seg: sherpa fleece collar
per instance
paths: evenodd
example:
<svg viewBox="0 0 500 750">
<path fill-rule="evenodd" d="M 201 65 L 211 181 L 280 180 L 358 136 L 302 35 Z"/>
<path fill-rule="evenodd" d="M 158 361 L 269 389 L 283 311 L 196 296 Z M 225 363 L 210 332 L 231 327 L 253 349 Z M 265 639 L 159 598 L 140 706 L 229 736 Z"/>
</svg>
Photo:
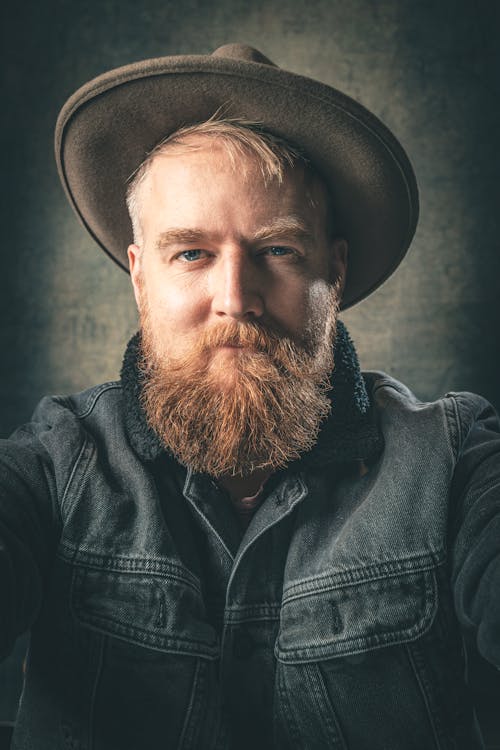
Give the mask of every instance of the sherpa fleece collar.
<svg viewBox="0 0 500 750">
<path fill-rule="evenodd" d="M 361 373 L 355 348 L 344 324 L 338 320 L 334 354 L 335 368 L 331 378 L 332 411 L 322 427 L 316 445 L 293 464 L 298 467 L 319 467 L 331 463 L 342 463 L 360 460 L 373 460 L 383 449 L 383 438 L 375 423 L 364 379 Z M 149 426 L 140 400 L 142 384 L 138 363 L 140 333 L 136 333 L 128 343 L 123 362 L 121 377 L 124 399 L 125 422 L 131 445 L 143 460 L 156 460 L 165 450 L 158 436 Z"/>
</svg>

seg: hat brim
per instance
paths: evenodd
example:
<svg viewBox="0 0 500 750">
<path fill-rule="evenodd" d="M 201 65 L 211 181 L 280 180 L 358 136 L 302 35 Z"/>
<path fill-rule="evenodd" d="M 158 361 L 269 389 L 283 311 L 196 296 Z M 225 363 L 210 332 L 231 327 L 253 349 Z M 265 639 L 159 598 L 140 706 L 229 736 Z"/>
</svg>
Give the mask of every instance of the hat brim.
<svg viewBox="0 0 500 750">
<path fill-rule="evenodd" d="M 298 146 L 328 183 L 333 197 L 339 233 L 347 239 L 349 246 L 348 272 L 342 307 L 347 308 L 369 295 L 389 277 L 405 255 L 415 231 L 418 215 L 418 194 L 414 173 L 404 150 L 389 130 L 373 115 L 358 103 L 332 87 L 266 64 L 222 57 L 198 55 L 156 58 L 125 66 L 102 75 L 83 86 L 66 102 L 57 121 L 55 139 L 56 160 L 61 179 L 70 202 L 85 227 L 100 246 L 127 271 L 127 247 L 132 241 L 132 230 L 125 201 L 128 180 L 156 144 L 183 125 L 206 120 L 223 106 L 225 115 L 259 122 L 267 130 Z"/>
</svg>

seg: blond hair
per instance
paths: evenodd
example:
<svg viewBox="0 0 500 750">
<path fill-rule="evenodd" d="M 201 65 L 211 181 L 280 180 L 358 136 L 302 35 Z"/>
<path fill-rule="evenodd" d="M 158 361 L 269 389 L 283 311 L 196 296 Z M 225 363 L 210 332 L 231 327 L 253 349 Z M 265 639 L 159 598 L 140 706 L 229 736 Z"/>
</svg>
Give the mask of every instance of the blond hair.
<svg viewBox="0 0 500 750">
<path fill-rule="evenodd" d="M 281 184 L 285 170 L 300 164 L 308 167 L 308 161 L 299 150 L 279 137 L 265 131 L 258 123 L 233 119 L 218 119 L 217 114 L 206 121 L 182 127 L 168 136 L 153 149 L 129 179 L 126 201 L 133 228 L 134 242 L 140 246 L 142 239 L 142 232 L 140 218 L 141 203 L 140 198 L 141 188 L 150 172 L 152 163 L 156 157 L 163 155 L 172 149 L 182 147 L 187 151 L 196 150 L 202 147 L 199 143 L 193 142 L 191 136 L 196 136 L 216 139 L 224 148 L 234 169 L 241 169 L 242 157 L 252 157 L 259 166 L 263 179 L 266 184 L 275 179 Z"/>
</svg>

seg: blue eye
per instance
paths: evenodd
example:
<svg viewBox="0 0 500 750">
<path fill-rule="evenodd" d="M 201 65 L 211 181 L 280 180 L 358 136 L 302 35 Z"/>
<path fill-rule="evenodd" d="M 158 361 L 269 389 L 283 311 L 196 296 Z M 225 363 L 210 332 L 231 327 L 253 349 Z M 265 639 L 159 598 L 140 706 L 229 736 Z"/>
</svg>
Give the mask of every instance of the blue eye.
<svg viewBox="0 0 500 750">
<path fill-rule="evenodd" d="M 189 262 L 199 260 L 201 256 L 202 250 L 196 249 L 187 250 L 182 252 L 179 257 Z"/>
<path fill-rule="evenodd" d="M 275 257 L 280 257 L 294 252 L 289 248 L 281 246 L 272 246 L 266 249 L 266 253 Z"/>
</svg>

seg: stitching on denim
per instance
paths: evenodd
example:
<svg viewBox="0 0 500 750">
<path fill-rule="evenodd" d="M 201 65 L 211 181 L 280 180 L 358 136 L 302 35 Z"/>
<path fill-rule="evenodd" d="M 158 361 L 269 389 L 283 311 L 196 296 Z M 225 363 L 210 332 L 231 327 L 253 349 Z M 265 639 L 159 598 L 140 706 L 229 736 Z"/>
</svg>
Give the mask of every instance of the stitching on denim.
<svg viewBox="0 0 500 750">
<path fill-rule="evenodd" d="M 443 400 L 443 407 L 446 419 L 445 418 L 446 435 L 453 453 L 454 460 L 456 461 L 458 457 L 460 445 L 462 441 L 462 431 L 461 422 L 456 399 L 452 394 L 448 394 Z"/>
<path fill-rule="evenodd" d="M 100 615 L 86 614 L 82 608 L 78 606 L 76 593 L 77 587 L 78 569 L 74 567 L 72 573 L 69 594 L 69 605 L 72 616 L 75 622 L 94 631 L 115 637 L 126 642 L 148 647 L 163 653 L 170 653 L 191 655 L 196 654 L 203 658 L 210 659 L 217 658 L 220 650 L 217 642 L 211 643 L 203 641 L 170 637 L 166 635 L 152 632 L 137 626 L 128 626 L 113 619 Z"/>
<path fill-rule="evenodd" d="M 89 746 L 88 750 L 92 750 L 94 746 L 94 723 L 95 707 L 97 696 L 97 691 L 102 672 L 104 658 L 105 640 L 105 636 L 101 635 L 99 641 L 99 654 L 95 678 L 93 688 L 92 687 L 91 700 L 89 714 L 89 726 L 88 730 Z"/>
<path fill-rule="evenodd" d="M 302 488 L 302 493 L 298 494 L 293 505 L 289 505 L 285 512 L 271 523 L 267 525 L 263 528 L 243 546 L 240 547 L 234 560 L 233 568 L 231 572 L 227 586 L 225 605 L 227 609 L 230 609 L 230 594 L 233 582 L 236 576 L 241 561 L 248 551 L 260 538 L 274 527 L 292 514 L 297 504 L 303 497 L 307 495 L 308 490 L 303 480 L 301 480 Z"/>
<path fill-rule="evenodd" d="M 310 663 L 305 665 L 302 672 L 309 685 L 310 691 L 321 718 L 321 726 L 326 725 L 328 732 L 328 747 L 340 750 L 347 750 L 346 744 L 341 732 L 333 705 L 327 691 L 321 671 L 317 663 Z"/>
<path fill-rule="evenodd" d="M 92 389 L 83 406 L 83 410 L 81 411 L 76 410 L 75 413 L 78 418 L 83 419 L 90 415 L 101 395 L 105 392 L 111 390 L 121 390 L 121 383 L 118 381 L 109 381 L 98 386 Z"/>
<path fill-rule="evenodd" d="M 257 623 L 274 623 L 279 621 L 280 617 L 280 610 L 275 614 L 257 615 L 249 614 L 241 617 L 236 613 L 225 618 L 225 623 L 228 625 L 239 625 Z"/>
<path fill-rule="evenodd" d="M 360 653 L 380 648 L 395 643 L 406 643 L 414 640 L 428 631 L 434 622 L 438 606 L 436 576 L 426 575 L 424 579 L 425 587 L 423 592 L 424 608 L 420 618 L 414 625 L 380 634 L 362 635 L 324 640 L 320 645 L 309 645 L 302 647 L 282 647 L 279 636 L 275 645 L 275 656 L 284 663 L 300 663 L 306 661 L 315 661 L 321 658 L 327 658 L 333 655 L 342 655 Z"/>
<path fill-rule="evenodd" d="M 294 599 L 314 595 L 323 592 L 389 578 L 426 572 L 442 565 L 446 560 L 446 553 L 444 549 L 436 556 L 430 554 L 413 556 L 371 565 L 361 566 L 345 571 L 329 573 L 303 579 L 285 588 L 283 592 L 283 604 Z M 411 563 L 420 565 L 414 568 Z"/>
<path fill-rule="evenodd" d="M 184 495 L 188 500 L 193 508 L 201 518 L 204 523 L 209 529 L 218 541 L 232 562 L 235 561 L 230 551 L 226 545 L 224 541 L 217 531 L 206 517 L 200 510 L 197 505 L 189 495 Z"/>
<path fill-rule="evenodd" d="M 275 651 L 276 658 L 283 664 L 299 664 L 342 656 L 349 656 L 373 651 L 393 645 L 401 645 L 413 642 L 419 637 L 425 635 L 433 624 L 435 612 L 425 613 L 423 620 L 409 629 L 396 631 L 384 635 L 362 636 L 337 642 L 329 640 L 318 646 L 310 646 L 303 648 L 285 648 L 276 644 Z"/>
<path fill-rule="evenodd" d="M 449 392 L 448 396 L 452 399 L 456 415 L 459 438 L 459 444 L 458 449 L 459 451 L 466 438 L 468 430 L 470 429 L 473 423 L 477 418 L 477 410 L 471 402 L 471 399 L 464 398 L 467 394 L 464 392 Z"/>
<path fill-rule="evenodd" d="M 288 505 L 288 509 L 292 508 L 309 493 L 302 471 L 293 480 L 289 480 L 289 482 L 278 487 L 276 501 L 278 505 Z"/>
<path fill-rule="evenodd" d="M 202 667 L 201 661 L 197 660 L 191 688 L 189 703 L 185 714 L 185 718 L 181 733 L 177 747 L 177 750 L 182 750 L 183 747 L 188 748 L 193 747 L 192 741 L 193 729 L 193 725 L 196 719 L 194 708 L 198 698 L 198 703 L 200 699 L 198 685 L 199 678 Z"/>
<path fill-rule="evenodd" d="M 95 632 L 110 636 L 131 644 L 146 647 L 162 653 L 172 653 L 176 655 L 197 656 L 210 661 L 219 657 L 219 649 L 217 645 L 206 642 L 184 639 L 174 638 L 162 635 L 156 635 L 143 629 L 124 626 L 117 622 L 107 618 L 92 617 L 84 618 L 71 606 L 72 614 L 77 623 Z"/>
<path fill-rule="evenodd" d="M 286 671 L 284 667 L 279 665 L 277 672 L 276 687 L 280 699 L 278 705 L 278 715 L 283 717 L 285 726 L 288 728 L 288 732 L 296 748 L 302 748 L 302 743 L 295 713 L 290 704 L 285 678 Z"/>
<path fill-rule="evenodd" d="M 436 750 L 442 750 L 442 745 L 439 739 L 438 733 L 432 709 L 431 708 L 427 692 L 422 680 L 422 676 L 419 669 L 417 667 L 414 656 L 409 644 L 406 644 L 405 649 L 407 654 L 424 703 L 427 711 L 428 718 L 432 731 L 436 745 Z"/>
<path fill-rule="evenodd" d="M 224 622 L 227 624 L 237 624 L 266 621 L 276 621 L 280 619 L 281 605 L 282 604 L 278 603 L 274 605 L 261 605 L 238 607 L 238 605 L 232 605 L 225 610 L 224 615 Z"/>
<path fill-rule="evenodd" d="M 202 593 L 200 582 L 196 577 L 189 575 L 189 571 L 161 558 L 146 558 L 139 556 L 121 557 L 123 556 L 110 557 L 96 553 L 87 552 L 75 545 L 63 542 L 57 552 L 57 557 L 64 562 L 68 562 L 84 569 L 120 573 L 129 573 L 133 575 L 141 575 L 161 577 L 178 581 L 193 589 L 198 594 Z"/>
<path fill-rule="evenodd" d="M 87 438 L 84 438 L 82 445 L 75 460 L 74 464 L 69 476 L 60 502 L 61 514 L 65 512 L 65 507 L 67 499 L 77 471 L 81 468 L 82 475 L 84 474 L 93 454 L 93 448 L 92 444 L 86 461 L 86 465 L 81 466 L 87 445 L 89 445 Z M 73 505 L 77 497 L 75 496 L 71 505 Z M 68 512 L 72 509 L 69 507 Z"/>
<path fill-rule="evenodd" d="M 409 391 L 403 387 L 396 381 L 386 374 L 384 373 L 378 373 L 377 378 L 374 383 L 372 391 L 373 395 L 374 394 L 381 389 L 386 388 L 390 388 L 395 391 L 399 394 L 404 396 L 408 395 Z"/>
</svg>

